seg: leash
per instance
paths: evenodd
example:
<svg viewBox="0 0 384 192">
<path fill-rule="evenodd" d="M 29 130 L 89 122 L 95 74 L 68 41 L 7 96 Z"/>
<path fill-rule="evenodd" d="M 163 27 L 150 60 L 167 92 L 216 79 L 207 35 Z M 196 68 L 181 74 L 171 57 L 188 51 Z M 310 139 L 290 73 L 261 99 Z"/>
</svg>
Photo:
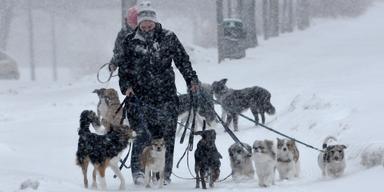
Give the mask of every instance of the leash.
<svg viewBox="0 0 384 192">
<path fill-rule="evenodd" d="M 229 178 L 231 175 L 232 177 L 232 171 L 230 174 L 223 179 L 222 179 L 216 182 L 222 182 Z"/>
<path fill-rule="evenodd" d="M 240 114 L 240 116 L 258 125 L 259 125 L 264 128 L 279 135 L 287 138 L 292 140 L 305 146 L 314 150 L 316 150 L 320 152 L 324 152 L 325 151 L 318 148 L 303 142 L 287 135 L 280 132 L 265 125 L 261 123 L 259 123 L 252 119 L 242 114 Z"/>
<path fill-rule="evenodd" d="M 131 149 L 132 144 L 131 143 L 130 141 L 128 145 L 129 146 L 128 151 L 128 152 L 123 160 L 120 159 L 120 162 L 121 164 L 119 168 L 121 171 L 124 166 L 127 170 L 128 169 L 130 168 L 130 166 L 126 166 L 125 164 L 128 159 Z M 115 178 L 118 176 L 114 175 L 113 178 Z"/>
<path fill-rule="evenodd" d="M 248 117 L 240 113 L 239 116 L 240 116 L 256 124 L 257 125 L 259 125 L 264 128 L 279 135 L 292 140 L 305 146 L 312 149 L 320 152 L 324 152 L 324 151 L 318 148 L 301 141 L 287 135 L 278 131 L 263 124 L 257 122 L 251 118 Z M 240 143 L 245 150 L 246 148 L 235 135 L 228 127 L 228 126 L 224 124 L 224 122 L 219 116 L 215 111 L 215 113 L 216 117 L 218 118 L 220 122 L 228 133 L 232 138 L 235 142 Z M 217 101 L 217 100 L 214 99 L 212 100 L 220 105 L 222 104 Z M 203 99 L 204 99 L 206 100 L 207 99 L 203 97 Z"/>
<path fill-rule="evenodd" d="M 102 65 L 98 70 L 97 74 L 97 78 L 98 82 L 103 84 L 107 83 L 112 79 L 110 78 L 114 77 L 118 75 L 113 75 L 113 71 L 110 72 L 109 76 L 106 81 L 104 81 L 100 80 L 100 71 L 105 67 L 111 63 L 106 63 Z"/>
</svg>

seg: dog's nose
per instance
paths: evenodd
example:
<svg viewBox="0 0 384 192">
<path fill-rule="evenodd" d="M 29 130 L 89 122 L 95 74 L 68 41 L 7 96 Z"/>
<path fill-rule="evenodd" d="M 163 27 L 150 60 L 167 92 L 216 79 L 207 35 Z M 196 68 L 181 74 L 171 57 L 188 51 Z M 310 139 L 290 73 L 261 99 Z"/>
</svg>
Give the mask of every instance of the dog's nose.
<svg viewBox="0 0 384 192">
<path fill-rule="evenodd" d="M 335 160 L 339 160 L 339 157 L 337 156 L 336 155 Z"/>
<path fill-rule="evenodd" d="M 157 150 L 160 151 L 161 151 L 161 147 L 157 147 Z"/>
<path fill-rule="evenodd" d="M 283 151 L 287 151 L 287 148 L 283 148 Z"/>
</svg>

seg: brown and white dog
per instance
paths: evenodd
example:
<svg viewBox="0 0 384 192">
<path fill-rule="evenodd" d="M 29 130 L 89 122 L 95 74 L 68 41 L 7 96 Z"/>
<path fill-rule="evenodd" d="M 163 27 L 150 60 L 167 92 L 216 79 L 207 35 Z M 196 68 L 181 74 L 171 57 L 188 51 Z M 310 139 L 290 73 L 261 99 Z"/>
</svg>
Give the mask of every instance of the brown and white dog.
<svg viewBox="0 0 384 192">
<path fill-rule="evenodd" d="M 98 117 L 95 112 L 89 110 L 85 110 L 81 113 L 80 120 L 80 127 L 78 132 L 79 136 L 77 152 L 76 151 L 77 163 L 82 169 L 84 180 L 84 184 L 85 188 L 88 188 L 87 170 L 90 162 L 94 165 L 93 176 L 93 187 L 97 189 L 96 174 L 98 172 L 101 178 L 101 189 L 106 190 L 105 172 L 108 165 L 120 179 L 120 185 L 119 189 L 122 190 L 125 188 L 125 181 L 118 166 L 118 163 L 120 159 L 121 152 L 127 147 L 129 140 L 135 137 L 135 132 L 127 126 L 112 126 L 110 131 L 104 135 L 100 135 L 90 132 L 89 127 L 91 123 L 95 127 L 100 126 L 100 122 Z"/>
<path fill-rule="evenodd" d="M 164 180 L 165 155 L 166 151 L 165 143 L 163 138 L 159 138 L 157 139 L 153 139 L 150 146 L 145 147 L 142 153 L 140 161 L 141 163 L 142 168 L 144 168 L 145 172 L 145 185 L 148 189 L 150 186 L 150 181 L 156 181 L 157 173 L 159 174 L 159 185 L 160 189 L 163 186 Z"/>
<path fill-rule="evenodd" d="M 120 125 L 123 111 L 123 109 L 120 109 L 116 114 L 116 112 L 120 105 L 120 102 L 117 91 L 115 89 L 111 88 L 105 89 L 107 88 L 102 88 L 100 89 L 96 89 L 92 92 L 97 94 L 99 98 L 99 102 L 97 106 L 97 114 L 101 120 L 101 124 L 105 127 L 105 132 L 108 132 L 111 128 L 112 124 L 116 126 Z M 101 132 L 100 130 L 96 130 L 97 132 Z"/>
<path fill-rule="evenodd" d="M 337 144 L 330 144 L 330 142 L 337 142 L 337 138 L 330 136 L 329 136 L 324 140 L 323 144 L 323 148 L 324 152 L 321 152 L 318 157 L 318 162 L 319 166 L 322 171 L 322 175 L 324 176 L 328 176 L 337 177 L 341 176 L 344 172 L 346 165 L 344 151 L 347 147 L 345 145 Z"/>
<path fill-rule="evenodd" d="M 294 177 L 298 177 L 300 172 L 300 168 L 299 153 L 298 149 L 294 140 L 284 139 L 279 139 L 278 137 L 277 142 L 277 169 L 279 173 L 279 177 L 281 180 L 286 179 L 291 179 Z"/>
</svg>

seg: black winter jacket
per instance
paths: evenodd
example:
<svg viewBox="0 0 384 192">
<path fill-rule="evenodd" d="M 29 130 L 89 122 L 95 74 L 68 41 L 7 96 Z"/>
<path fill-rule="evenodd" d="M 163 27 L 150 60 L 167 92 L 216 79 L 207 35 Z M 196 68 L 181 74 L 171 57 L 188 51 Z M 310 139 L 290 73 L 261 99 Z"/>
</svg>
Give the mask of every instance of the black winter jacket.
<svg viewBox="0 0 384 192">
<path fill-rule="evenodd" d="M 133 28 L 132 30 L 128 25 L 124 27 L 123 27 L 119 32 L 117 36 L 115 41 L 115 45 L 113 51 L 113 56 L 110 62 L 110 64 L 112 64 L 116 66 L 118 66 L 119 63 L 123 63 L 117 59 L 119 59 L 123 58 L 121 56 L 123 53 L 123 42 L 124 40 L 128 35 L 129 34 L 133 32 Z"/>
<path fill-rule="evenodd" d="M 172 59 L 183 76 L 188 86 L 190 86 L 191 82 L 198 83 L 198 78 L 195 71 L 193 70 L 187 53 L 175 34 L 169 30 L 163 29 L 157 22 L 154 33 L 153 40 L 149 42 L 145 41 L 136 28 L 134 32 L 128 35 L 124 40 L 122 45 L 123 53 L 119 59 L 117 59 L 119 68 L 119 84 L 122 92 L 124 95 L 128 87 L 132 87 L 134 92 L 141 100 L 150 104 L 157 105 L 166 102 L 177 102 L 177 98 L 175 82 L 175 74 L 172 65 Z"/>
</svg>

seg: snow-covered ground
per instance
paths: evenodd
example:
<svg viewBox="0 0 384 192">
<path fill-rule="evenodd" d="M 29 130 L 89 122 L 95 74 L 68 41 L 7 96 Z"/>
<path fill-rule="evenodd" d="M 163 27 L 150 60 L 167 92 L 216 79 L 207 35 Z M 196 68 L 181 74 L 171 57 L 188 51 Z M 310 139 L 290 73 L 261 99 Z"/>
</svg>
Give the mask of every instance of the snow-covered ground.
<svg viewBox="0 0 384 192">
<path fill-rule="evenodd" d="M 272 102 L 277 110 L 276 115 L 267 117 L 267 125 L 306 143 L 319 147 L 326 136 L 331 135 L 336 136 L 340 143 L 347 145 L 347 168 L 343 177 L 335 179 L 323 178 L 317 164 L 317 152 L 302 145 L 298 145 L 301 156 L 301 174 L 299 178 L 288 181 L 277 181 L 275 185 L 266 189 L 258 187 L 256 179 L 242 183 L 236 183 L 229 179 L 216 184 L 215 191 L 319 191 L 382 191 L 383 166 L 366 169 L 359 164 L 361 151 L 372 143 L 384 143 L 384 124 L 381 120 L 384 107 L 384 54 L 384 26 L 382 22 L 384 15 L 384 4 L 376 4 L 367 14 L 355 19 L 323 20 L 316 20 L 312 27 L 306 31 L 284 34 L 277 38 L 261 42 L 259 48 L 248 50 L 246 59 L 226 61 L 221 64 L 216 64 L 216 51 L 196 48 L 193 54 L 194 66 L 201 80 L 209 83 L 222 78 L 228 78 L 228 86 L 236 89 L 257 85 L 267 88 L 272 94 Z M 96 88 L 105 87 L 118 88 L 117 77 L 104 86 L 96 81 L 96 74 L 75 81 L 67 80 L 54 83 L 47 81 L 28 82 L 27 78 L 17 81 L 0 81 L 0 192 L 18 191 L 22 182 L 28 180 L 39 183 L 38 191 L 84 191 L 80 168 L 75 165 L 75 155 L 78 137 L 77 133 L 79 116 L 82 110 L 89 109 L 96 110 L 97 96 L 91 92 Z M 250 144 L 257 139 L 274 139 L 278 136 L 241 118 L 239 125 L 240 131 L 236 133 L 239 139 Z M 229 174 L 230 170 L 227 149 L 234 142 L 219 125 L 215 128 L 218 132 L 217 145 L 224 158 L 222 159 L 221 178 Z M 172 184 L 162 189 L 169 191 L 189 190 L 194 191 L 194 181 L 174 178 Z M 133 186 L 130 171 L 124 170 L 123 173 L 127 181 L 127 191 L 147 191 L 142 187 Z M 118 180 L 112 179 L 112 172 L 108 169 L 107 176 L 108 189 L 114 191 L 118 189 Z M 179 168 L 173 171 L 180 176 L 189 177 L 185 158 Z M 185 148 L 185 144 L 181 145 L 178 137 L 174 159 L 176 164 Z M 178 73 L 177 86 L 181 92 L 185 91 L 184 82 Z M 28 70 L 22 71 L 28 78 Z M 251 116 L 250 112 L 246 112 L 246 116 Z M 189 159 L 193 167 L 193 158 Z"/>
</svg>

